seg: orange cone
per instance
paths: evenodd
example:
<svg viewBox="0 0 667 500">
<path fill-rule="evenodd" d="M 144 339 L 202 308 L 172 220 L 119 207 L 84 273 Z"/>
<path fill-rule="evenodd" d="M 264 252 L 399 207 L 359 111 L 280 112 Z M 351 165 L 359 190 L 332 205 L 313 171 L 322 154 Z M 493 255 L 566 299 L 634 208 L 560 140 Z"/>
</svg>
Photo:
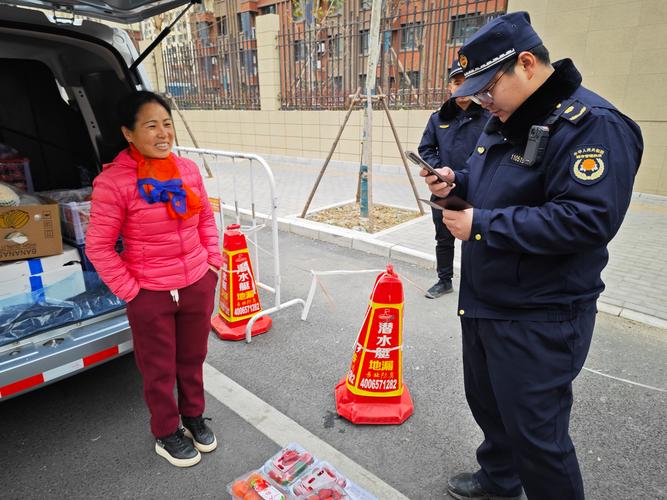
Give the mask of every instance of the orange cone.
<svg viewBox="0 0 667 500">
<path fill-rule="evenodd" d="M 255 281 L 245 236 L 239 231 L 241 225 L 233 224 L 226 228 L 223 239 L 223 262 L 221 273 L 218 314 L 210 323 L 218 336 L 224 340 L 240 340 L 245 338 L 245 329 L 248 322 L 253 316 L 262 311 L 261 305 Z M 252 329 L 252 337 L 266 332 L 272 327 L 272 319 L 268 316 L 263 316 L 254 323 Z"/>
<path fill-rule="evenodd" d="M 346 377 L 339 382 L 335 388 L 336 404 L 338 414 L 356 424 L 400 424 L 412 415 L 414 408 L 409 392 L 402 379 L 402 345 L 403 291 L 402 284 L 391 265 L 387 265 L 387 270 L 377 277 L 366 313 L 364 322 L 356 341 L 351 365 Z"/>
</svg>

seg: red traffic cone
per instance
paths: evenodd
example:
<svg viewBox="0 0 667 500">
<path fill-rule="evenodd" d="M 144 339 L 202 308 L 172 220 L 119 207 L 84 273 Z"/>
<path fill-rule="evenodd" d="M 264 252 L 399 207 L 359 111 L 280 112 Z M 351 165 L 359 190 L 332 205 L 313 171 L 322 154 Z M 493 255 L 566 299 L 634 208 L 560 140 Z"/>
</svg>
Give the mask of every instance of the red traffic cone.
<svg viewBox="0 0 667 500">
<path fill-rule="evenodd" d="M 218 314 L 211 322 L 213 329 L 222 340 L 240 340 L 245 338 L 245 329 L 248 322 L 253 316 L 262 311 L 261 305 L 255 281 L 245 236 L 239 231 L 241 225 L 233 224 L 226 228 L 223 239 L 223 261 L 221 273 Z M 254 323 L 252 329 L 252 337 L 266 332 L 272 327 L 272 319 L 268 316 L 263 316 Z"/>
<path fill-rule="evenodd" d="M 351 365 L 346 377 L 339 382 L 335 388 L 336 404 L 338 414 L 356 424 L 400 424 L 412 415 L 414 408 L 409 392 L 402 379 L 402 345 L 403 291 L 402 284 L 391 265 L 387 265 L 387 270 L 377 277 L 366 313 L 363 325 L 356 340 Z"/>
</svg>

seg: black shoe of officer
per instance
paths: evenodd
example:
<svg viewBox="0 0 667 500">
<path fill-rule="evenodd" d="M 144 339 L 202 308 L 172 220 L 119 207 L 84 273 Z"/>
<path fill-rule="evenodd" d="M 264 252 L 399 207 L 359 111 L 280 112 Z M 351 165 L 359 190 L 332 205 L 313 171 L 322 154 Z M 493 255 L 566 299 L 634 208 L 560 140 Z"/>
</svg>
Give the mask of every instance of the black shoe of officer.
<svg viewBox="0 0 667 500">
<path fill-rule="evenodd" d="M 217 446 L 217 441 L 213 432 L 206 424 L 206 420 L 211 420 L 210 418 L 196 417 L 188 417 L 182 416 L 182 422 L 185 429 L 185 435 L 193 439 L 194 445 L 200 452 L 206 453 L 215 450 Z"/>
<path fill-rule="evenodd" d="M 426 298 L 434 299 L 446 294 L 451 293 L 453 289 L 451 280 L 445 280 L 443 281 L 439 281 L 430 288 L 427 291 L 425 295 Z"/>
<path fill-rule="evenodd" d="M 514 496 L 501 496 L 486 492 L 475 478 L 474 474 L 468 473 L 464 473 L 451 477 L 448 481 L 447 490 L 450 496 L 460 500 L 518 500 L 522 498 L 521 494 Z"/>
<path fill-rule="evenodd" d="M 185 430 L 179 427 L 176 432 L 170 435 L 156 439 L 155 450 L 157 454 L 163 457 L 173 465 L 179 467 L 189 467 L 197 464 L 201 459 L 201 455 L 199 451 L 195 449 L 191 441 L 184 436 Z"/>
</svg>

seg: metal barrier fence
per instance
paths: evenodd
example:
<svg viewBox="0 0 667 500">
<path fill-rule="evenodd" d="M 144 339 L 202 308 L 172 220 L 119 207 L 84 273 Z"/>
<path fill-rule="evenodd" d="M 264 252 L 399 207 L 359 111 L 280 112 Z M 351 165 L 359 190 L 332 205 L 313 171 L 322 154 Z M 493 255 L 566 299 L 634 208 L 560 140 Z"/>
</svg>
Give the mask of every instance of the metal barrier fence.
<svg viewBox="0 0 667 500">
<path fill-rule="evenodd" d="M 233 179 L 233 188 L 231 194 L 226 194 L 227 203 L 222 201 L 222 189 L 220 183 L 220 175 L 216 175 L 217 198 L 219 206 L 217 220 L 221 245 L 223 240 L 223 233 L 225 225 L 225 212 L 233 217 L 235 222 L 243 226 L 242 230 L 248 237 L 247 241 L 251 244 L 254 249 L 253 268 L 256 285 L 274 294 L 274 306 L 264 310 L 252 317 L 246 326 L 246 342 L 250 344 L 252 326 L 261 317 L 266 316 L 296 305 L 305 306 L 304 300 L 296 298 L 281 303 L 281 281 L 277 210 L 278 202 L 273 172 L 267 162 L 260 156 L 255 154 L 196 148 L 182 147 L 174 147 L 178 154 L 197 157 L 203 161 L 207 158 L 214 160 L 231 159 L 232 163 L 228 166 L 232 169 Z M 273 287 L 262 280 L 257 232 L 268 227 L 271 231 L 271 252 L 273 272 Z M 254 166 L 259 166 L 268 182 L 271 207 L 271 215 L 259 215 L 255 209 L 255 187 Z M 239 197 L 236 188 L 236 171 L 243 169 L 249 177 L 249 190 Z M 242 218 L 250 225 L 242 225 Z"/>
<path fill-rule="evenodd" d="M 376 83 L 388 97 L 387 104 L 394 109 L 432 109 L 439 106 L 447 97 L 447 71 L 463 42 L 488 21 L 504 13 L 507 7 L 507 0 L 438 0 L 434 1 L 385 2 L 386 9 L 381 20 L 380 51 Z M 338 15 L 324 17 L 319 23 L 290 23 L 283 26 L 278 38 L 280 61 L 281 109 L 344 109 L 350 96 L 359 87 L 365 88 L 367 61 L 369 50 L 370 10 L 362 10 L 371 3 L 361 0 L 361 9 L 348 9 Z"/>
<path fill-rule="evenodd" d="M 187 45 L 167 47 L 163 50 L 163 61 L 165 70 L 166 88 L 181 109 L 259 109 L 260 105 L 256 42 L 254 32 L 248 34 L 240 33 L 213 38 L 201 37 Z"/>
</svg>

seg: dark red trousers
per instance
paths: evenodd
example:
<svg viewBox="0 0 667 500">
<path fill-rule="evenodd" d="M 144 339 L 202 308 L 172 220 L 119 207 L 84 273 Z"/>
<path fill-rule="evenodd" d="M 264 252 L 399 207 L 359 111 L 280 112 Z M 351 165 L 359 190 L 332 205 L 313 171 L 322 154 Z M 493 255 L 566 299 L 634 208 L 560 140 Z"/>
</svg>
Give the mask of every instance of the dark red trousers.
<svg viewBox="0 0 667 500">
<path fill-rule="evenodd" d="M 163 437 L 175 432 L 179 425 L 179 414 L 191 417 L 202 415 L 205 407 L 202 368 L 207 352 L 207 341 L 211 329 L 210 321 L 214 305 L 214 295 L 218 276 L 210 269 L 199 281 L 178 291 L 179 297 L 177 304 L 169 291 L 155 291 L 142 289 L 136 297 L 127 304 L 127 314 L 132 333 L 136 363 L 143 378 L 144 396 L 151 415 L 150 422 L 151 431 L 155 437 Z M 174 386 L 177 386 L 178 402 L 174 396 Z"/>
</svg>

